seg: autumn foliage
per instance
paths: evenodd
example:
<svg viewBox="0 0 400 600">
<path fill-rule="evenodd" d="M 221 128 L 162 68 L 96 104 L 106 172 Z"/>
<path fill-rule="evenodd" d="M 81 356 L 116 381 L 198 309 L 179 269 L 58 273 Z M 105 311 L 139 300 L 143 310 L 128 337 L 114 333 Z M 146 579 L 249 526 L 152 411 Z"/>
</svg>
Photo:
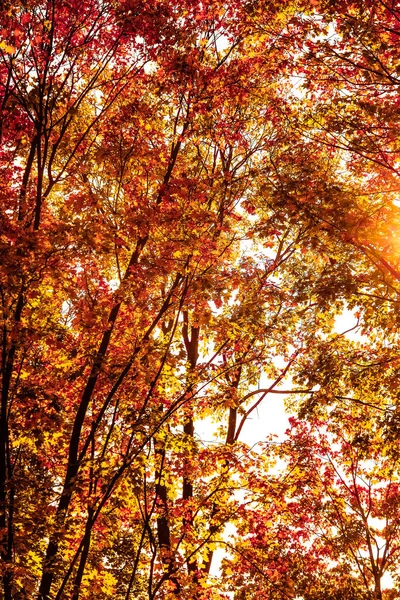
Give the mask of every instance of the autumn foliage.
<svg viewBox="0 0 400 600">
<path fill-rule="evenodd" d="M 3 600 L 172 600 L 253 600 L 392 600 L 400 595 L 399 410 L 400 257 L 399 160 L 400 11 L 393 0 L 239 0 L 223 3 L 212 0 L 6 0 L 1 4 L 0 55 L 0 277 L 1 311 L 0 516 L 1 590 Z M 292 418 L 284 438 L 262 437 L 253 429 L 258 409 L 267 398 L 274 419 L 274 399 L 285 393 Z"/>
</svg>

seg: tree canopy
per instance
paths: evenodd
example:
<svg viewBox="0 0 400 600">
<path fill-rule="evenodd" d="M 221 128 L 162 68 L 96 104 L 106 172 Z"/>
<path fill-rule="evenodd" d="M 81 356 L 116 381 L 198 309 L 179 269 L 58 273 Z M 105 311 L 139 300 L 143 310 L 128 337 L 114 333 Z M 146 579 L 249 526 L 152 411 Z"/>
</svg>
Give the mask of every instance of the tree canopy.
<svg viewBox="0 0 400 600">
<path fill-rule="evenodd" d="M 395 0 L 237 0 L 225 3 L 208 0 L 4 0 L 0 10 L 0 282 L 1 304 L 0 517 L 1 593 L 4 600 L 173 600 L 252 600 L 392 600 L 400 595 L 399 458 L 400 211 L 399 160 L 400 11 Z M 267 436 L 246 444 L 242 436 L 263 400 L 284 393 L 292 418 L 284 439 Z"/>
</svg>

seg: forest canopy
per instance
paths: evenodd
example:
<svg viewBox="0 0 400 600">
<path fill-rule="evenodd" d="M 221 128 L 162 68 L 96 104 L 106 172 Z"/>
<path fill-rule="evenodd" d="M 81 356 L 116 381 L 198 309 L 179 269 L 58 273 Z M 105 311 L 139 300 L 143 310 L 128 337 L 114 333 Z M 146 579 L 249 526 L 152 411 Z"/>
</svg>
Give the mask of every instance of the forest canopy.
<svg viewBox="0 0 400 600">
<path fill-rule="evenodd" d="M 400 8 L 394 0 L 135 0 L 3 0 L 0 10 L 0 272 L 1 318 L 0 505 L 1 596 L 6 600 L 226 600 L 392 600 L 400 596 L 400 360 L 399 345 L 400 323 Z M 251 445 L 242 436 L 266 399 L 273 421 L 275 400 L 284 395 L 291 418 L 284 437 L 255 434 Z"/>
</svg>

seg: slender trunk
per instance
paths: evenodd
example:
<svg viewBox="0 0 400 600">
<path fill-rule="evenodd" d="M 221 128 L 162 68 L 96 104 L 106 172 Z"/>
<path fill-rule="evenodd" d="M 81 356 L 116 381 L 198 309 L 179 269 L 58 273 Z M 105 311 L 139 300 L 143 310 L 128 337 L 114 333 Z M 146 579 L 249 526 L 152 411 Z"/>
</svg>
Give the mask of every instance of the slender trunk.
<svg viewBox="0 0 400 600">
<path fill-rule="evenodd" d="M 10 517 L 7 498 L 8 486 L 7 466 L 8 460 L 8 423 L 7 414 L 8 400 L 9 378 L 9 370 L 8 365 L 3 373 L 3 380 L 1 410 L 0 421 L 0 526 L 1 536 L 0 541 L 1 555 L 1 559 L 4 566 L 3 582 L 4 600 L 11 600 L 11 558 L 9 550 L 10 542 L 9 535 L 12 530 L 12 525 L 9 521 Z"/>
<path fill-rule="evenodd" d="M 13 539 L 13 504 L 14 492 L 12 488 L 11 473 L 11 461 L 9 443 L 8 412 L 9 402 L 9 395 L 15 356 L 17 345 L 16 341 L 12 341 L 9 351 L 7 353 L 7 330 L 4 326 L 3 335 L 2 362 L 2 384 L 0 418 L 0 527 L 1 535 L 0 539 L 1 557 L 4 567 L 3 582 L 4 600 L 11 600 L 12 596 L 12 575 L 11 570 Z M 21 290 L 17 303 L 14 319 L 14 323 L 19 323 L 21 319 L 21 315 L 24 303 L 23 291 Z"/>
<path fill-rule="evenodd" d="M 199 327 L 191 327 L 190 338 L 189 335 L 189 325 L 188 312 L 184 311 L 183 315 L 184 319 L 182 330 L 182 334 L 187 354 L 188 366 L 188 371 L 189 377 L 195 368 L 198 360 L 198 349 L 199 335 L 200 331 Z M 185 476 L 183 482 L 182 499 L 187 500 L 193 497 L 193 484 L 191 478 Z M 189 439 L 190 446 L 192 446 L 194 435 L 194 421 L 191 413 L 184 424 L 184 432 Z M 193 557 L 187 561 L 187 567 L 189 574 L 192 574 L 192 578 L 194 582 L 198 582 L 198 566 L 195 557 Z M 187 515 L 184 521 L 184 525 L 190 529 L 193 525 L 193 519 L 191 511 L 187 511 Z"/>
<path fill-rule="evenodd" d="M 42 155 L 41 138 L 41 124 L 38 132 L 38 136 L 39 140 L 37 146 L 37 180 L 36 199 L 34 217 L 34 231 L 38 230 L 40 226 L 42 199 L 43 176 L 44 164 L 44 160 Z"/>
<path fill-rule="evenodd" d="M 235 436 L 237 419 L 237 407 L 230 407 L 229 411 L 228 424 L 228 428 L 225 443 L 227 445 L 233 444 L 235 440 Z M 228 372 L 226 375 L 226 379 L 229 384 L 237 391 L 241 377 L 242 369 L 240 364 L 237 368 L 232 380 Z M 208 555 L 206 560 L 203 565 L 202 569 L 204 573 L 208 575 L 210 571 L 214 553 L 212 549 Z M 218 511 L 217 505 L 214 505 L 211 517 L 211 522 L 213 518 L 214 518 Z M 226 362 L 225 356 L 224 358 L 225 362 Z M 227 463 L 224 465 L 227 466 Z"/>
<path fill-rule="evenodd" d="M 237 409 L 236 407 L 232 407 L 229 409 L 228 428 L 225 444 L 230 445 L 234 443 L 235 437 L 236 428 L 237 414 Z"/>
<path fill-rule="evenodd" d="M 168 579 L 175 585 L 173 594 L 178 595 L 180 592 L 180 585 L 178 580 L 175 575 L 175 561 L 171 547 L 170 530 L 168 516 L 168 498 L 167 487 L 162 481 L 163 468 L 165 463 L 165 442 L 162 440 L 155 440 L 155 452 L 160 467 L 156 473 L 157 484 L 156 485 L 156 493 L 161 510 L 161 514 L 157 519 L 157 533 L 160 550 L 161 560 L 166 573 L 164 580 Z"/>
<path fill-rule="evenodd" d="M 127 590 L 125 595 L 124 600 L 129 600 L 129 599 L 136 576 L 140 558 L 141 552 L 145 538 L 146 532 L 148 526 L 148 522 L 143 528 L 139 544 L 137 549 L 131 576 L 128 583 Z"/>
<path fill-rule="evenodd" d="M 26 196 L 27 188 L 35 157 L 37 145 L 40 143 L 40 137 L 37 131 L 33 139 L 32 139 L 29 153 L 23 176 L 21 188 L 19 196 L 18 221 L 22 221 L 24 219 L 26 212 Z"/>
<path fill-rule="evenodd" d="M 374 598 L 377 600 L 382 600 L 381 580 L 381 578 L 379 574 L 375 574 L 374 578 L 375 580 Z"/>
<path fill-rule="evenodd" d="M 184 477 L 183 481 L 182 498 L 187 501 L 193 497 L 193 485 L 191 479 L 187 477 Z M 193 557 L 187 561 L 187 568 L 189 573 L 192 574 L 193 581 L 197 582 L 197 578 L 196 574 L 198 570 L 197 560 Z M 190 417 L 184 425 L 184 432 L 192 441 L 194 436 L 194 424 L 193 419 L 194 418 Z M 184 526 L 190 529 L 193 525 L 193 519 L 191 510 L 187 510 L 186 515 L 184 519 Z"/>
<path fill-rule="evenodd" d="M 84 541 L 80 560 L 75 579 L 72 593 L 71 600 L 78 600 L 79 596 L 80 589 L 85 568 L 89 552 L 91 539 L 91 535 L 93 524 L 92 518 L 94 510 L 89 508 L 84 537 Z"/>
</svg>

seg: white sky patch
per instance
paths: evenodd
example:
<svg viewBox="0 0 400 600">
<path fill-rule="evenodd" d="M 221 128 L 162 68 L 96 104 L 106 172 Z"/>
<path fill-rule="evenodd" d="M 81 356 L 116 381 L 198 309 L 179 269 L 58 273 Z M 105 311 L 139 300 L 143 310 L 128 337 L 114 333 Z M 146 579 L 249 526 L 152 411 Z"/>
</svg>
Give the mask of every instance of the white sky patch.
<svg viewBox="0 0 400 600">
<path fill-rule="evenodd" d="M 285 404 L 285 396 L 271 393 L 270 392 L 266 397 L 248 417 L 242 429 L 240 436 L 240 440 L 250 446 L 262 442 L 271 435 L 276 435 L 279 439 L 283 439 L 289 426 L 289 418 L 291 415 L 286 411 Z"/>
<path fill-rule="evenodd" d="M 222 52 L 230 48 L 231 44 L 231 43 L 226 35 L 220 34 L 222 35 L 217 35 L 215 40 L 216 48 L 218 52 Z"/>
<path fill-rule="evenodd" d="M 361 334 L 359 330 L 358 322 L 357 318 L 352 310 L 345 308 L 342 313 L 336 316 L 334 326 L 334 331 L 340 334 L 344 334 L 347 338 L 357 342 L 366 342 L 367 338 L 366 336 Z"/>
<path fill-rule="evenodd" d="M 216 577 L 220 577 L 221 573 L 221 568 L 222 560 L 228 556 L 226 550 L 223 546 L 219 546 L 214 552 L 210 570 L 210 575 Z M 225 527 L 224 536 L 225 540 L 229 540 L 230 538 L 234 537 L 236 533 L 236 529 L 235 525 L 231 523 L 227 523 Z"/>
<path fill-rule="evenodd" d="M 61 315 L 63 319 L 63 324 L 66 326 L 71 326 L 74 318 L 74 314 L 73 307 L 72 303 L 68 300 L 64 300 L 61 306 Z"/>
<path fill-rule="evenodd" d="M 107 282 L 110 287 L 112 291 L 116 291 L 120 286 L 121 283 L 119 279 L 115 278 L 113 278 L 109 280 Z"/>
<path fill-rule="evenodd" d="M 156 63 L 153 61 L 147 61 L 144 65 L 143 69 L 146 74 L 151 74 L 156 72 L 157 70 L 157 63 Z"/>
<path fill-rule="evenodd" d="M 394 586 L 394 581 L 390 573 L 389 572 L 385 572 L 382 577 L 381 580 L 381 585 L 382 589 L 392 589 Z"/>
</svg>

